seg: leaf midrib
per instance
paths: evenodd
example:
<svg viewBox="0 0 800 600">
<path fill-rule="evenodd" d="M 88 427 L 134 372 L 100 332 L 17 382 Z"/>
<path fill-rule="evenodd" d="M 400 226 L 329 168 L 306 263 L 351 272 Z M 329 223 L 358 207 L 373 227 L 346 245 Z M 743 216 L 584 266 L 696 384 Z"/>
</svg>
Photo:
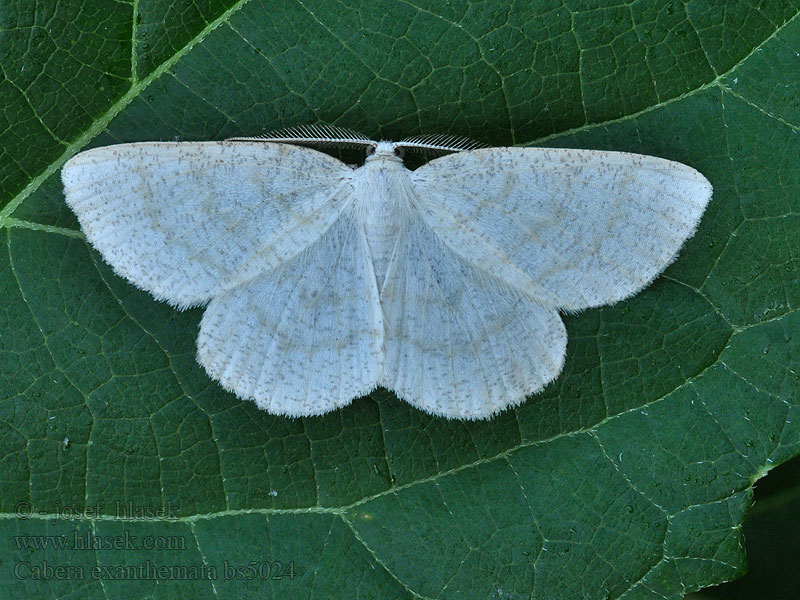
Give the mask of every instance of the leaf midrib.
<svg viewBox="0 0 800 600">
<path fill-rule="evenodd" d="M 224 24 L 251 0 L 238 0 L 234 5 L 208 24 L 193 38 L 144 78 L 140 80 L 135 76 L 136 66 L 136 52 L 132 49 L 131 62 L 131 87 L 103 114 L 93 122 L 89 128 L 67 145 L 62 154 L 43 170 L 0 210 L 0 229 L 7 227 L 12 214 L 24 200 L 32 194 L 71 157 L 105 129 L 108 124 L 129 104 L 143 92 L 148 86 L 165 73 L 179 60 L 220 25 Z M 135 24 L 137 16 L 138 2 L 132 4 L 132 35 L 136 34 Z M 17 225 L 28 222 L 16 220 Z"/>
</svg>

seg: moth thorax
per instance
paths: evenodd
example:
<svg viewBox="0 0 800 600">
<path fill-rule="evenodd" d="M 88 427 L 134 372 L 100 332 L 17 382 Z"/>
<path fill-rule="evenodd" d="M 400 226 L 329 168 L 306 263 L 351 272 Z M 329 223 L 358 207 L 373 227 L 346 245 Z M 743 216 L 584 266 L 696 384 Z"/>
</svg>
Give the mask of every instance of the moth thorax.
<svg viewBox="0 0 800 600">
<path fill-rule="evenodd" d="M 409 210 L 408 203 L 402 191 L 402 181 L 407 178 L 407 170 L 403 172 L 395 173 L 383 171 L 367 177 L 358 199 L 358 212 L 363 225 L 379 288 L 382 284 L 397 240 L 408 218 Z"/>
</svg>

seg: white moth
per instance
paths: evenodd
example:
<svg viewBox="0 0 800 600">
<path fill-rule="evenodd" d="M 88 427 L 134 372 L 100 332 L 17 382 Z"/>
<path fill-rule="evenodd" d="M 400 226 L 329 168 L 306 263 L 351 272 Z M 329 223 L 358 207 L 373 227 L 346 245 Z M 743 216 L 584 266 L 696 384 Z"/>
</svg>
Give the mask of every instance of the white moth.
<svg viewBox="0 0 800 600">
<path fill-rule="evenodd" d="M 521 402 L 557 377 L 564 363 L 567 335 L 558 311 L 570 312 L 617 302 L 646 287 L 675 257 L 683 242 L 693 234 L 713 191 L 707 179 L 689 166 L 659 158 L 621 152 L 542 148 L 481 148 L 465 139 L 425 135 L 398 142 L 375 142 L 349 130 L 323 126 L 284 130 L 258 138 L 237 138 L 221 142 L 146 142 L 101 147 L 78 154 L 65 164 L 62 174 L 66 197 L 87 237 L 119 275 L 178 308 L 207 304 L 200 326 L 197 360 L 224 388 L 270 412 L 290 416 L 319 415 L 343 406 L 381 385 L 424 411 L 451 418 L 482 419 Z M 306 145 L 361 145 L 367 152 L 366 162 L 357 169 Z M 412 171 L 405 167 L 400 155 L 405 148 L 453 152 Z"/>
</svg>

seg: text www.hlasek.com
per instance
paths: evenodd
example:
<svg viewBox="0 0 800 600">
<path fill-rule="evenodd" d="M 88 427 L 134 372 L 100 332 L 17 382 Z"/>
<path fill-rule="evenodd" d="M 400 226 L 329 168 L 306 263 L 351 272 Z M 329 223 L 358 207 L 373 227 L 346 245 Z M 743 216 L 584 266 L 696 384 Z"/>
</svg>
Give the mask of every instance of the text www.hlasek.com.
<svg viewBox="0 0 800 600">
<path fill-rule="evenodd" d="M 71 534 L 53 535 L 30 535 L 13 537 L 17 549 L 38 550 L 50 549 L 55 550 L 186 550 L 186 541 L 183 535 L 151 535 L 143 536 L 133 535 L 127 530 L 117 535 L 96 535 L 90 531 L 80 532 L 74 529 Z"/>
</svg>

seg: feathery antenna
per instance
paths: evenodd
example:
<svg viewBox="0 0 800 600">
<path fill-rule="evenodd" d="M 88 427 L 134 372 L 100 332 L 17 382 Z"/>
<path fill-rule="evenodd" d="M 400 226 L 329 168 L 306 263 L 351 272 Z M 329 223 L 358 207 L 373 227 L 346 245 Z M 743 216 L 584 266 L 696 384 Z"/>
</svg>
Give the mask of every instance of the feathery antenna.
<svg viewBox="0 0 800 600">
<path fill-rule="evenodd" d="M 305 125 L 275 130 L 261 135 L 249 137 L 237 137 L 229 138 L 225 141 L 264 141 L 323 147 L 356 148 L 361 148 L 377 144 L 362 134 L 352 130 L 335 126 L 321 124 L 323 125 Z"/>
<path fill-rule="evenodd" d="M 413 136 L 398 142 L 398 146 L 402 147 L 408 150 L 423 153 L 444 153 L 465 151 L 488 147 L 486 144 L 466 137 L 444 134 L 427 134 L 425 135 Z"/>
</svg>

